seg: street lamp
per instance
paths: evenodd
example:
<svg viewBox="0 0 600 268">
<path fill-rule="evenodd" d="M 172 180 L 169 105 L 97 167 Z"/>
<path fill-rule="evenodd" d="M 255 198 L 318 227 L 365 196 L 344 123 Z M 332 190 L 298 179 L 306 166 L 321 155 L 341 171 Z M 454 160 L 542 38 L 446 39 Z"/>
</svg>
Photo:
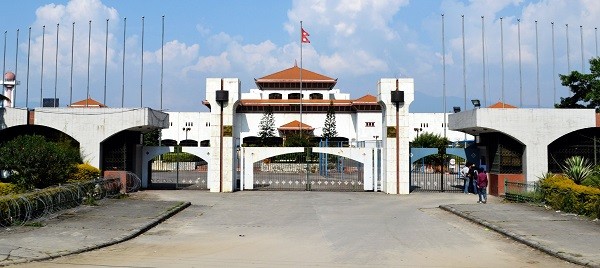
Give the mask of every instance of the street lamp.
<svg viewBox="0 0 600 268">
<path fill-rule="evenodd" d="M 476 109 L 480 108 L 481 104 L 479 99 L 475 99 L 471 100 L 472 103 L 475 109 Z"/>
<path fill-rule="evenodd" d="M 376 147 L 379 148 L 380 146 L 379 145 L 379 141 L 378 140 L 379 136 L 378 135 L 374 135 L 373 138 L 375 139 L 376 143 Z"/>
<path fill-rule="evenodd" d="M 414 130 L 417 134 L 416 138 L 418 139 L 419 135 L 419 132 L 423 131 L 422 130 L 422 128 L 414 128 Z"/>
<path fill-rule="evenodd" d="M 187 142 L 188 138 L 188 133 L 191 129 L 191 127 L 183 127 L 182 129 L 185 133 L 185 139 Z"/>
</svg>

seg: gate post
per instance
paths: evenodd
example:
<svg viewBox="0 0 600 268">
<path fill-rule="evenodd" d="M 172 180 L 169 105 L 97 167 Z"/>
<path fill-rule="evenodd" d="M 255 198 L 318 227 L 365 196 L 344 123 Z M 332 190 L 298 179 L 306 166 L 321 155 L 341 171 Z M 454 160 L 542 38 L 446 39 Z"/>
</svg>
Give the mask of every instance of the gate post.
<svg viewBox="0 0 600 268">
<path fill-rule="evenodd" d="M 379 80 L 378 87 L 378 101 L 382 107 L 382 133 L 385 138 L 382 139 L 383 143 L 382 160 L 382 191 L 389 194 L 408 194 L 410 189 L 409 180 L 409 170 L 410 166 L 409 155 L 409 116 L 408 109 L 410 104 L 414 99 L 414 82 L 412 78 L 393 79 L 385 78 Z"/>
<path fill-rule="evenodd" d="M 234 160 L 236 156 L 237 144 L 236 144 L 239 139 L 239 132 L 236 128 L 235 111 L 238 102 L 240 98 L 240 90 L 241 84 L 238 78 L 206 78 L 206 101 L 210 103 L 210 149 L 210 163 L 208 167 L 208 186 L 211 192 L 231 192 L 234 190 L 236 181 L 236 168 Z"/>
</svg>

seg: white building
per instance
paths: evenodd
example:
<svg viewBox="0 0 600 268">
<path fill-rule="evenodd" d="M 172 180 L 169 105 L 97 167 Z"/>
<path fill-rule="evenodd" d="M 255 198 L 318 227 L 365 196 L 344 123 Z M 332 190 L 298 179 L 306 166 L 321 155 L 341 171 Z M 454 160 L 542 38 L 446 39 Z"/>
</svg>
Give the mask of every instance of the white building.
<svg viewBox="0 0 600 268">
<path fill-rule="evenodd" d="M 271 74 L 255 80 L 257 86 L 242 94 L 236 109 L 236 129 L 240 129 L 240 140 L 237 145 L 244 143 L 244 138 L 258 136 L 260 122 L 267 108 L 272 109 L 278 136 L 283 137 L 286 131 L 299 131 L 301 122 L 305 131 L 309 131 L 318 138 L 322 135 L 327 111 L 331 104 L 335 109 L 337 137 L 346 138 L 349 145 L 370 147 L 375 146 L 377 140 L 382 141 L 382 109 L 375 96 L 367 95 L 354 99 L 347 93 L 342 93 L 341 89 L 334 88 L 338 80 L 304 69 L 302 71 L 302 91 L 300 87 L 300 67 L 294 67 Z M 170 118 L 169 128 L 162 130 L 162 140 L 164 145 L 171 145 L 182 144 L 190 146 L 207 146 L 210 139 L 210 112 L 169 112 Z M 413 140 L 421 134 L 426 132 L 448 137 L 451 142 L 458 142 L 468 140 L 473 140 L 473 136 L 447 129 L 448 114 L 440 113 L 410 113 L 409 118 L 409 140 Z"/>
</svg>

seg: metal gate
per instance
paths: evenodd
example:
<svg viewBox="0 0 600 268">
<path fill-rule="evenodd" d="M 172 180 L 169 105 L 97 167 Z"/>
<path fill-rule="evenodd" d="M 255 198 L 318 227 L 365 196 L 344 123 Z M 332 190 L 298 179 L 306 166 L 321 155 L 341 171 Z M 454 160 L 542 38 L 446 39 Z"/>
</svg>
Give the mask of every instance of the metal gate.
<svg viewBox="0 0 600 268">
<path fill-rule="evenodd" d="M 153 189 L 187 189 L 208 190 L 207 177 L 207 162 L 196 156 L 186 153 L 169 153 L 157 156 L 150 162 L 149 183 L 148 188 Z"/>
<path fill-rule="evenodd" d="M 321 153 L 313 153 L 311 148 L 305 148 L 305 152 L 284 154 L 268 158 L 253 164 L 253 174 L 254 178 L 253 187 L 256 190 L 302 191 L 364 191 L 363 164 L 357 161 L 337 155 Z"/>
<path fill-rule="evenodd" d="M 464 149 L 460 148 L 451 148 L 459 150 L 451 152 L 459 155 L 439 153 L 437 148 L 410 148 L 410 192 L 414 191 L 463 192 L 464 181 L 460 175 L 460 169 L 465 162 L 464 157 L 460 157 L 462 149 L 464 156 Z M 450 152 L 450 147 L 445 150 Z"/>
</svg>

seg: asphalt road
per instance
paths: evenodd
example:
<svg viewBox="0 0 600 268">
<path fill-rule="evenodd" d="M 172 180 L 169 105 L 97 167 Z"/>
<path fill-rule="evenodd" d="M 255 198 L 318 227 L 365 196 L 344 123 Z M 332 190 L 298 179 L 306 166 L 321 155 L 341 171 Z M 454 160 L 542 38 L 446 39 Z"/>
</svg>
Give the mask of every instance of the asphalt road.
<svg viewBox="0 0 600 268">
<path fill-rule="evenodd" d="M 29 267 L 283 267 L 537 267 L 576 267 L 571 264 L 521 244 L 439 208 L 441 204 L 471 204 L 477 201 L 477 196 L 453 193 L 419 193 L 401 196 L 378 193 L 310 192 L 271 192 L 247 191 L 227 194 L 211 193 L 203 191 L 145 191 L 131 196 L 139 199 L 191 201 L 191 206 L 140 236 L 126 242 L 94 251 L 48 261 L 22 265 Z M 490 197 L 489 203 L 500 202 L 497 198 Z"/>
</svg>

